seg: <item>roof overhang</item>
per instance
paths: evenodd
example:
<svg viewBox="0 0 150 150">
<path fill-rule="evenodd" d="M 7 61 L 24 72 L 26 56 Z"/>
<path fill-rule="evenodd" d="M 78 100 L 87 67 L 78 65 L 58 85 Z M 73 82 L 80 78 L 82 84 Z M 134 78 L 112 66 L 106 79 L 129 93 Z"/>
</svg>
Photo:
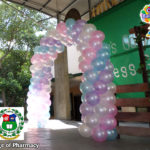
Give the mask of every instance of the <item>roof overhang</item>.
<svg viewBox="0 0 150 150">
<path fill-rule="evenodd" d="M 59 15 L 60 20 L 64 20 L 67 13 L 71 8 L 76 8 L 79 12 L 81 16 L 81 18 L 87 21 L 88 19 L 89 21 L 90 12 L 91 8 L 92 8 L 100 2 L 102 0 L 7 0 L 9 1 L 17 4 L 22 5 L 29 8 L 33 9 L 48 15 L 55 18 Z"/>
</svg>

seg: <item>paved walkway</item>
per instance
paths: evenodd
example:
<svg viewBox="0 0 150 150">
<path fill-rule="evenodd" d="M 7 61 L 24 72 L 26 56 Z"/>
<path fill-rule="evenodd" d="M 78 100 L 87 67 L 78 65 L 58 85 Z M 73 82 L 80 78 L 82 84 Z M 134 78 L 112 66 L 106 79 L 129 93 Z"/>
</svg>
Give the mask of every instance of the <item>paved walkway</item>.
<svg viewBox="0 0 150 150">
<path fill-rule="evenodd" d="M 148 138 L 135 137 L 125 136 L 121 136 L 121 139 L 102 143 L 98 143 L 89 138 L 85 138 L 81 136 L 80 135 L 77 130 L 77 126 L 80 125 L 76 122 L 66 122 L 58 121 L 54 120 L 56 121 L 50 121 L 50 128 L 48 129 L 31 129 L 26 132 L 25 133 L 25 140 L 23 141 L 11 141 L 11 144 L 15 144 L 19 143 L 21 144 L 26 143 L 39 144 L 39 150 L 150 150 L 150 137 Z M 16 150 L 22 150 L 27 149 L 32 150 L 36 150 L 36 148 L 0 148 L 1 149 L 6 149 L 11 150 L 9 149 Z M 10 143 L 10 141 L 0 141 L 0 144 L 5 143 Z"/>
</svg>

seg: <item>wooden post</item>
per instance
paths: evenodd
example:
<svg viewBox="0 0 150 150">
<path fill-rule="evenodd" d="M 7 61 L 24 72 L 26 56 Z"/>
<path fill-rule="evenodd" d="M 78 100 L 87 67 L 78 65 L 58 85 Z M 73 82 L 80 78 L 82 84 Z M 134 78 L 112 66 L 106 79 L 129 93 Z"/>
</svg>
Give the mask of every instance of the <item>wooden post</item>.
<svg viewBox="0 0 150 150">
<path fill-rule="evenodd" d="M 138 38 L 138 44 L 140 59 L 140 64 L 142 64 L 142 74 L 144 83 L 148 83 L 148 77 L 146 69 L 146 65 L 145 60 L 144 51 L 142 41 L 142 37 L 141 39 L 142 36 L 141 29 L 142 28 L 138 27 L 135 26 L 134 28 L 136 37 Z M 149 96 L 149 92 L 145 92 L 145 96 L 148 97 Z M 148 112 L 150 112 L 150 108 L 147 108 Z M 147 28 L 146 27 L 146 32 L 147 34 L 147 30 L 148 26 L 146 26 Z"/>
<path fill-rule="evenodd" d="M 139 52 L 140 60 L 140 64 L 142 64 L 142 69 L 143 81 L 146 83 L 148 83 L 148 79 L 146 70 L 146 66 L 144 52 L 142 42 L 141 33 L 141 29 L 142 28 L 138 27 L 135 26 L 134 28 L 135 34 L 138 39 L 138 44 Z"/>
<path fill-rule="evenodd" d="M 58 54 L 58 58 L 55 61 L 55 83 L 54 100 L 54 115 L 56 119 L 65 119 L 70 120 L 71 118 L 71 109 L 70 92 L 69 82 L 68 69 L 67 51 L 67 49 L 66 47 L 64 53 Z M 75 9 L 71 9 L 67 14 L 65 20 L 69 18 L 74 18 L 76 20 L 80 19 L 80 15 L 78 11 Z M 59 15 L 58 18 L 59 20 Z"/>
</svg>

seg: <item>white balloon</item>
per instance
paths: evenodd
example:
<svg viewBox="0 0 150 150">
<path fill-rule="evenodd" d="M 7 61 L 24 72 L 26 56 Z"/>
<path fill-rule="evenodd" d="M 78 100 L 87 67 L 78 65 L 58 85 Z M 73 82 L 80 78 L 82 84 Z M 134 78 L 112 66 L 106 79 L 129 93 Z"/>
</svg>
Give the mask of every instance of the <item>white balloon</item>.
<svg viewBox="0 0 150 150">
<path fill-rule="evenodd" d="M 78 129 L 80 134 L 85 137 L 90 137 L 91 135 L 91 128 L 85 124 L 82 124 Z"/>
<path fill-rule="evenodd" d="M 94 109 L 95 113 L 100 116 L 103 116 L 107 114 L 108 113 L 108 109 L 107 106 L 101 103 L 97 105 Z"/>
<path fill-rule="evenodd" d="M 88 115 L 85 117 L 85 122 L 88 126 L 93 128 L 94 127 L 98 125 L 99 121 L 99 116 L 96 114 L 94 114 L 90 115 L 92 114 Z"/>
<path fill-rule="evenodd" d="M 82 44 L 78 44 L 76 48 L 77 48 L 78 51 L 82 51 L 86 49 L 88 46 L 88 44 L 86 43 L 80 43 Z"/>
<path fill-rule="evenodd" d="M 93 24 L 85 24 L 83 28 L 83 32 L 89 33 L 89 34 L 97 29 L 96 28 Z"/>
<path fill-rule="evenodd" d="M 105 94 L 101 95 L 100 99 L 101 101 L 101 103 L 108 104 L 108 103 L 111 104 L 115 104 L 116 100 L 116 98 L 114 94 L 115 93 L 113 93 L 109 91 L 108 90 Z"/>
<path fill-rule="evenodd" d="M 107 90 L 113 93 L 117 92 L 116 91 L 116 86 L 113 82 L 109 84 L 108 83 Z"/>
<path fill-rule="evenodd" d="M 79 37 L 79 39 L 80 43 L 84 43 L 89 41 L 90 37 L 91 37 L 89 33 L 83 32 L 82 32 Z"/>
</svg>

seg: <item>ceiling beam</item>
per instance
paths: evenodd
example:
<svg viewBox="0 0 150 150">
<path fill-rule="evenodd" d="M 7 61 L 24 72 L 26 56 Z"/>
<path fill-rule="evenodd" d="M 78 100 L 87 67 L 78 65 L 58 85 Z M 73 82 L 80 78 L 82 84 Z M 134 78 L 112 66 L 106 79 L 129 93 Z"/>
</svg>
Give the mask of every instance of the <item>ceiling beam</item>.
<svg viewBox="0 0 150 150">
<path fill-rule="evenodd" d="M 38 10 L 40 11 L 48 5 L 51 0 L 49 0 L 42 6 L 43 7 Z"/>
<path fill-rule="evenodd" d="M 35 5 L 39 7 L 41 7 L 41 4 L 38 3 L 33 1 L 29 1 L 28 3 Z M 43 7 L 48 10 L 50 10 L 56 13 L 57 13 L 57 10 L 53 9 L 54 8 L 46 7 L 47 6 Z M 10 1 L 14 2 L 15 1 L 9 0 Z M 25 2 L 28 0 L 23 0 Z M 41 11 L 39 9 L 36 10 Z M 25 4 L 25 6 L 26 6 L 26 5 Z M 27 5 L 27 7 L 28 7 L 28 6 Z"/>
<path fill-rule="evenodd" d="M 71 6 L 76 2 L 79 0 L 73 0 L 72 2 L 67 5 L 64 9 L 60 11 L 60 14 L 62 14 L 65 10 Z"/>
<path fill-rule="evenodd" d="M 27 0 L 26 0 L 21 4 L 23 5 L 27 2 L 29 1 Z"/>
<path fill-rule="evenodd" d="M 82 17 L 88 13 L 89 13 L 89 10 L 88 10 L 82 14 L 81 17 Z"/>
<path fill-rule="evenodd" d="M 91 8 L 92 10 L 91 5 L 91 0 L 88 0 L 88 4 L 89 12 L 89 17 L 91 20 Z"/>
<path fill-rule="evenodd" d="M 38 11 L 40 10 L 27 5 L 23 5 L 23 3 L 19 3 L 15 1 L 11 0 L 7 0 L 9 1 L 16 4 L 21 5 L 28 8 Z M 49 16 L 56 18 L 57 17 L 49 13 L 42 11 L 41 12 Z M 27 2 L 29 0 L 23 0 Z"/>
</svg>

